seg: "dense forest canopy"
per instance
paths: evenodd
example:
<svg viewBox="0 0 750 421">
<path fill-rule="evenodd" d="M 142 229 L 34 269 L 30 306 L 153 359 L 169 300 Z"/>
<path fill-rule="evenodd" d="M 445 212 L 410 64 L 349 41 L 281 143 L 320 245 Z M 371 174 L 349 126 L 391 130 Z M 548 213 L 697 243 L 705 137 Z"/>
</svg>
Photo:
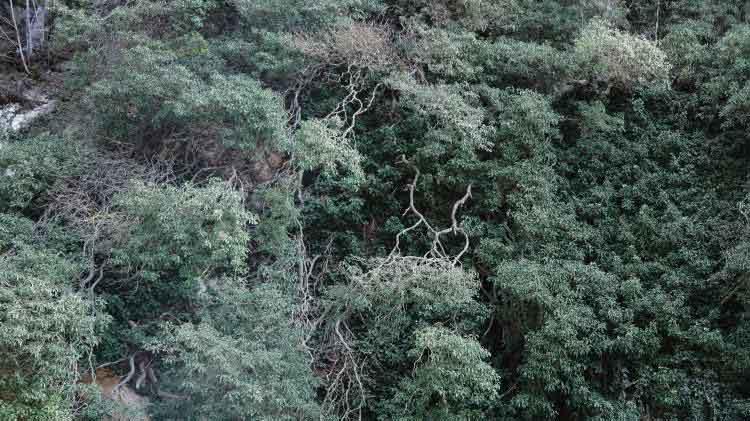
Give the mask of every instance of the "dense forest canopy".
<svg viewBox="0 0 750 421">
<path fill-rule="evenodd" d="M 54 3 L 1 0 L 0 155 L 0 420 L 125 420 L 742 420 L 750 417 L 750 2 L 737 0 L 59 0 Z"/>
</svg>

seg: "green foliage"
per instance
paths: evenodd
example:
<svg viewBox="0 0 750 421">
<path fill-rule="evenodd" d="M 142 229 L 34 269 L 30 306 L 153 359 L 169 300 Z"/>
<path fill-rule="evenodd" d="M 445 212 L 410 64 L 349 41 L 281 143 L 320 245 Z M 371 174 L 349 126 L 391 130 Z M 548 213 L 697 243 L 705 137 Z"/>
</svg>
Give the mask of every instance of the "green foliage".
<svg viewBox="0 0 750 421">
<path fill-rule="evenodd" d="M 153 130 L 163 127 L 169 130 L 168 123 L 177 123 L 168 119 L 169 114 L 162 108 L 166 102 L 180 97 L 181 93 L 189 90 L 193 84 L 200 83 L 189 69 L 177 62 L 178 56 L 163 45 L 156 44 L 152 46 L 138 46 L 122 52 L 122 56 L 118 61 L 118 65 L 113 67 L 111 76 L 94 84 L 90 92 L 92 104 L 97 114 L 96 120 L 99 125 L 99 131 L 109 138 L 134 142 L 139 142 Z"/>
<path fill-rule="evenodd" d="M 1 254 L 0 287 L 0 351 L 4 356 L 0 366 L 0 415 L 3 419 L 16 420 L 59 420 L 72 419 L 69 409 L 70 400 L 74 392 L 77 378 L 76 364 L 97 345 L 99 332 L 108 317 L 96 314 L 101 303 L 92 302 L 79 294 L 73 293 L 72 286 L 79 273 L 79 266 L 56 255 L 24 244 Z"/>
<path fill-rule="evenodd" d="M 474 80 L 483 70 L 477 59 L 485 46 L 473 33 L 469 32 L 450 31 L 422 26 L 415 25 L 412 29 L 419 38 L 413 45 L 413 50 L 408 52 L 421 64 L 425 64 L 430 72 L 443 78 L 451 80 Z"/>
<path fill-rule="evenodd" d="M 665 55 L 654 43 L 619 31 L 598 20 L 594 20 L 583 29 L 575 41 L 573 53 L 576 61 L 581 69 L 581 75 L 588 79 L 600 78 L 613 83 L 620 83 L 628 86 L 650 82 L 664 83 L 668 79 L 670 68 Z"/>
<path fill-rule="evenodd" d="M 184 324 L 180 326 L 165 326 L 165 334 L 153 348 L 171 355 L 166 361 L 174 366 L 170 383 L 180 392 L 188 394 L 192 399 L 166 403 L 164 419 L 238 419 L 288 420 L 313 418 L 318 411 L 312 393 L 315 382 L 307 369 L 307 360 L 298 345 L 301 340 L 301 332 L 289 324 L 293 309 L 288 299 L 272 286 L 259 286 L 251 289 L 235 281 L 224 280 L 209 301 L 200 324 Z"/>
<path fill-rule="evenodd" d="M 324 27 L 335 23 L 338 18 L 350 10 L 356 14 L 381 8 L 380 0 L 317 0 L 313 1 L 295 0 L 262 0 L 258 1 L 246 0 L 233 0 L 233 4 L 247 26 L 253 28 L 262 28 L 273 31 L 282 31 L 293 32 L 306 31 L 313 32 Z"/>
<path fill-rule="evenodd" d="M 74 399 L 79 367 L 123 360 L 110 366 L 118 375 L 128 374 L 131 355 L 138 363 L 128 384 L 153 400 L 148 410 L 154 419 L 395 419 L 730 420 L 750 418 L 750 345 L 747 222 L 748 118 L 750 114 L 750 11 L 742 1 L 553 1 L 183 0 L 108 4 L 67 1 L 54 6 L 47 61 L 68 71 L 41 73 L 50 92 L 57 92 L 56 74 L 66 77 L 60 111 L 31 129 L 75 133 L 61 141 L 48 135 L 4 138 L 0 144 L 0 314 L 1 328 L 0 351 L 12 357 L 0 364 L 1 419 L 99 419 L 114 405 L 92 398 L 89 416 Z M 469 244 L 457 262 L 425 257 L 431 246 L 455 257 L 464 247 L 464 231 Z M 418 220 L 444 232 L 438 245 L 424 227 L 409 229 Z M 105 157 L 124 164 L 98 180 Z M 3 88 L 3 101 L 14 101 L 10 90 Z"/>
<path fill-rule="evenodd" d="M 674 67 L 673 71 L 679 79 L 686 81 L 691 81 L 698 77 L 705 77 L 701 72 L 705 67 L 710 56 L 709 46 L 708 42 L 711 38 L 711 28 L 708 24 L 697 21 L 689 21 L 672 27 L 670 31 L 660 42 L 660 46 L 667 55 L 669 61 Z"/>
<path fill-rule="evenodd" d="M 345 169 L 347 174 L 354 183 L 362 179 L 363 175 L 360 162 L 361 158 L 360 154 L 350 145 L 350 141 L 342 136 L 341 128 L 336 125 L 337 121 L 313 120 L 305 120 L 295 133 L 295 139 L 294 154 L 299 157 L 300 165 L 303 170 L 312 170 L 321 169 L 325 175 L 335 176 L 338 172 L 338 167 Z"/>
<path fill-rule="evenodd" d="M 0 213 L 0 251 L 6 251 L 15 247 L 21 247 L 27 244 L 32 237 L 34 229 L 33 221 L 26 218 L 19 217 L 4 213 Z"/>
<path fill-rule="evenodd" d="M 549 45 L 514 40 L 510 38 L 500 38 L 490 46 L 483 53 L 486 80 L 496 86 L 520 86 L 537 89 L 543 92 L 549 89 L 557 81 L 569 77 L 571 70 L 571 56 Z"/>
<path fill-rule="evenodd" d="M 304 64 L 302 56 L 294 44 L 294 37 L 290 34 L 256 30 L 247 36 L 233 36 L 217 39 L 212 47 L 225 62 L 228 68 L 240 73 L 246 74 L 273 86 L 288 86 L 291 78 Z"/>
<path fill-rule="evenodd" d="M 750 112 L 750 86 L 747 81 L 750 76 L 750 69 L 746 60 L 747 52 L 750 47 L 750 25 L 738 25 L 726 34 L 717 44 L 716 58 L 723 66 L 722 71 L 717 73 L 717 77 L 707 84 L 712 96 L 717 97 L 722 100 L 722 107 L 719 112 L 719 116 L 724 120 L 723 126 L 732 128 L 744 127 Z"/>
<path fill-rule="evenodd" d="M 492 145 L 489 139 L 494 132 L 494 128 L 484 123 L 484 110 L 477 106 L 478 98 L 471 92 L 466 90 L 466 86 L 456 85 L 422 85 L 401 75 L 394 75 L 388 82 L 393 89 L 398 89 L 404 95 L 405 105 L 412 109 L 420 118 L 425 120 L 430 128 L 426 135 L 436 144 L 430 146 L 439 148 L 441 143 L 446 144 L 456 144 L 460 147 L 467 148 L 489 149 Z"/>
<path fill-rule="evenodd" d="M 97 54 L 111 50 L 106 34 L 114 35 L 122 41 L 137 44 L 149 39 L 167 39 L 202 29 L 210 12 L 217 8 L 219 4 L 210 0 L 192 0 L 160 1 L 138 2 L 128 7 L 115 7 L 103 16 L 94 4 L 73 5 L 61 3 L 53 6 L 56 19 L 55 30 L 52 36 L 53 49 L 57 50 L 93 48 Z"/>
<path fill-rule="evenodd" d="M 93 85 L 90 92 L 92 103 L 96 110 L 100 133 L 117 141 L 125 141 L 144 148 L 166 147 L 173 143 L 184 144 L 193 136 L 201 136 L 206 160 L 221 158 L 220 151 L 210 151 L 217 148 L 240 150 L 247 153 L 264 148 L 277 151 L 288 151 L 291 147 L 286 123 L 287 117 L 279 97 L 269 90 L 263 88 L 256 80 L 240 75 L 225 76 L 215 73 L 208 75 L 205 80 L 198 74 L 190 70 L 185 56 L 202 55 L 200 51 L 192 52 L 190 44 L 180 46 L 188 49 L 169 49 L 165 45 L 155 44 L 151 47 L 139 46 L 125 52 L 119 65 L 113 74 Z"/>
<path fill-rule="evenodd" d="M 431 74 L 442 79 L 455 82 L 466 81 L 480 81 L 497 86 L 509 86 L 535 88 L 543 91 L 548 90 L 561 79 L 567 77 L 573 63 L 570 56 L 547 44 L 520 41 L 507 37 L 498 37 L 493 40 L 483 39 L 471 32 L 442 30 L 418 26 L 413 29 L 419 37 L 410 52 L 419 63 L 425 64 Z"/>
<path fill-rule="evenodd" d="M 607 400 L 604 391 L 598 392 L 595 380 L 588 378 L 587 373 L 604 371 L 601 376 L 614 376 L 608 379 L 606 387 L 613 392 L 625 390 L 629 377 L 638 371 L 631 367 L 608 372 L 609 368 L 601 366 L 602 359 L 619 359 L 626 364 L 630 361 L 648 361 L 658 350 L 660 345 L 655 323 L 639 313 L 644 304 L 638 303 L 648 295 L 636 279 L 620 281 L 594 267 L 577 264 L 536 264 L 522 261 L 504 264 L 496 270 L 495 286 L 505 291 L 513 305 L 502 310 L 505 315 L 524 315 L 519 323 L 531 332 L 526 337 L 527 360 L 521 368 L 521 380 L 528 383 L 527 391 L 516 396 L 512 403 L 532 417 L 553 417 L 553 405 L 540 396 L 563 396 L 580 412 L 614 414 L 621 409 Z M 656 291 L 651 296 L 661 296 L 664 311 L 673 305 L 663 293 Z"/>
<path fill-rule="evenodd" d="M 389 342 L 388 337 L 394 338 L 401 333 L 414 331 L 415 327 L 428 323 L 444 323 L 448 325 L 454 324 L 463 330 L 470 331 L 469 326 L 482 322 L 485 315 L 485 310 L 482 305 L 474 300 L 477 283 L 476 276 L 441 260 L 403 257 L 392 261 L 376 260 L 370 263 L 370 270 L 363 272 L 356 267 L 350 267 L 348 275 L 352 283 L 351 287 L 343 289 L 339 287 L 330 291 L 331 295 L 342 301 L 337 305 L 344 305 L 352 311 L 362 312 L 362 316 L 370 320 L 368 335 L 386 347 Z M 403 358 L 398 352 L 386 352 L 386 348 L 379 349 L 392 358 Z M 387 325 L 379 324 L 378 320 L 389 315 L 391 319 Z M 396 341 L 392 341 L 390 346 L 401 345 Z"/>
<path fill-rule="evenodd" d="M 386 409 L 392 415 L 406 416 L 395 405 L 404 398 L 395 388 L 414 365 L 415 355 L 409 351 L 414 348 L 420 351 L 429 346 L 431 332 L 435 335 L 443 331 L 433 332 L 431 326 L 450 326 L 458 332 L 470 332 L 482 323 L 486 315 L 486 309 L 474 299 L 477 282 L 475 275 L 455 267 L 445 260 L 403 257 L 390 260 L 375 260 L 365 263 L 365 272 L 359 266 L 349 266 L 347 273 L 350 283 L 331 288 L 326 295 L 331 316 L 353 324 L 354 348 L 358 355 L 367 356 L 367 368 L 363 375 L 371 381 L 373 387 L 367 392 L 381 399 L 395 399 Z M 445 405 L 433 408 L 430 400 L 433 394 L 424 391 L 426 395 L 413 415 L 418 416 L 421 412 L 438 414 L 446 410 Z M 496 379 L 490 374 L 485 373 L 486 377 L 474 385 L 468 379 L 465 388 L 476 388 L 492 395 L 491 389 L 495 387 Z M 477 343 L 458 336 L 458 340 L 462 341 L 481 360 L 485 355 Z M 430 377 L 431 368 L 427 368 L 419 373 Z M 334 332 L 339 328 L 340 320 L 332 322 Z M 461 393 L 461 387 L 457 386 L 452 393 Z M 404 380 L 404 388 L 410 388 L 409 381 Z M 427 327 L 424 336 L 417 334 Z M 487 402 L 480 397 L 476 397 L 486 406 Z M 441 385 L 434 385 L 439 394 Z M 473 408 L 473 404 L 467 404 L 466 408 Z M 419 376 L 416 382 L 425 380 Z"/>
<path fill-rule="evenodd" d="M 545 158 L 547 143 L 559 133 L 557 127 L 560 117 L 552 108 L 548 98 L 538 93 L 529 90 L 513 91 L 499 91 L 487 89 L 486 94 L 496 113 L 495 120 L 505 122 L 498 131 L 497 135 L 502 145 L 503 158 L 511 162 L 528 158 Z"/>
<path fill-rule="evenodd" d="M 165 106 L 176 119 L 187 126 L 192 124 L 207 130 L 219 130 L 220 141 L 225 147 L 243 150 L 252 149 L 258 146 L 266 145 L 274 150 L 286 151 L 290 149 L 286 127 L 287 116 L 283 111 L 280 98 L 270 90 L 265 89 L 255 80 L 239 75 L 226 77 L 213 74 L 207 84 L 194 85 L 182 92 L 176 99 L 166 101 Z"/>
<path fill-rule="evenodd" d="M 139 277 L 157 289 L 172 290 L 182 282 L 182 288 L 193 290 L 206 280 L 225 274 L 231 275 L 244 273 L 249 237 L 247 225 L 254 221 L 255 216 L 244 209 L 241 195 L 226 183 L 214 181 L 204 187 L 186 186 L 181 187 L 136 183 L 114 199 L 116 218 L 121 220 L 124 232 L 120 233 L 120 241 L 113 247 L 112 256 L 113 264 Z"/>
<path fill-rule="evenodd" d="M 16 139 L 8 141 L 0 140 L 0 212 L 16 211 L 15 212 L 33 211 L 44 205 L 45 195 L 59 178 L 76 175 L 83 167 L 82 163 L 84 150 L 73 140 L 45 135 L 24 139 Z"/>
<path fill-rule="evenodd" d="M 626 15 L 628 11 L 625 4 L 619 1 L 599 0 L 586 0 L 571 2 L 541 1 L 528 0 L 504 0 L 496 2 L 472 2 L 490 13 L 485 15 L 486 27 L 482 28 L 484 33 L 494 36 L 511 36 L 522 41 L 559 46 L 569 44 L 580 29 L 592 18 L 596 18 L 619 25 L 627 26 Z"/>
<path fill-rule="evenodd" d="M 393 398 L 386 403 L 384 415 L 389 419 L 418 420 L 426 419 L 441 420 L 457 420 L 483 418 L 482 410 L 490 407 L 497 398 L 500 378 L 491 366 L 484 361 L 490 356 L 474 338 L 465 338 L 441 327 L 428 327 L 417 332 L 414 347 L 409 354 L 416 359 L 415 368 L 412 378 L 403 380 Z"/>
<path fill-rule="evenodd" d="M 414 17 L 437 28 L 458 27 L 472 31 L 487 31 L 503 27 L 512 23 L 506 16 L 518 10 L 516 2 L 512 0 L 504 0 L 492 2 L 488 2 L 471 0 L 459 2 L 455 2 L 448 0 L 441 0 L 433 2 L 424 0 L 410 1 L 399 0 L 392 2 L 402 16 Z"/>
</svg>

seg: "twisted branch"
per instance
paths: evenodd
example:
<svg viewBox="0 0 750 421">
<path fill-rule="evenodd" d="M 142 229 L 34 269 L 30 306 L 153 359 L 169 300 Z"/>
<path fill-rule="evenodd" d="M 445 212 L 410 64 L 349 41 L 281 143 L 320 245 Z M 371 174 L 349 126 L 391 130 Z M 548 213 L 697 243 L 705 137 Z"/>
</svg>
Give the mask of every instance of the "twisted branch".
<svg viewBox="0 0 750 421">
<path fill-rule="evenodd" d="M 112 398 L 117 398 L 119 393 L 120 388 L 127 384 L 131 380 L 135 373 L 135 353 L 129 359 L 130 370 L 124 379 L 119 382 L 113 389 L 111 393 Z"/>
<path fill-rule="evenodd" d="M 456 265 L 468 250 L 470 245 L 469 236 L 458 221 L 456 215 L 459 208 L 465 205 L 468 200 L 472 197 L 472 184 L 468 185 L 464 196 L 453 204 L 451 214 L 451 226 L 441 230 L 434 228 L 423 214 L 416 208 L 414 196 L 419 178 L 420 174 L 420 170 L 414 166 L 416 172 L 413 181 L 408 185 L 409 195 L 409 205 L 402 215 L 402 217 L 411 213 L 419 219 L 414 224 L 400 231 L 396 236 L 394 247 L 386 260 L 389 260 L 395 256 L 400 254 L 400 247 L 401 237 L 411 231 L 423 225 L 424 225 L 432 236 L 432 246 L 425 256 L 429 255 L 436 258 L 445 259 L 450 259 L 452 264 Z M 464 238 L 464 247 L 456 256 L 451 259 L 441 241 L 441 236 L 451 234 L 456 235 L 461 234 Z M 409 163 L 406 159 L 402 157 L 402 162 Z"/>
</svg>

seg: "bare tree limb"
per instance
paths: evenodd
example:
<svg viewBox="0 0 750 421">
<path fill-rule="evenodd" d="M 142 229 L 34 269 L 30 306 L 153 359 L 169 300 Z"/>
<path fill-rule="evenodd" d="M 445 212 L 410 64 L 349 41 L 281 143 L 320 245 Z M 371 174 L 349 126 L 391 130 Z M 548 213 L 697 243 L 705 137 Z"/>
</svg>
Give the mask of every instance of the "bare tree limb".
<svg viewBox="0 0 750 421">
<path fill-rule="evenodd" d="M 20 36 L 20 30 L 17 24 L 17 21 L 15 15 L 13 2 L 12 0 L 8 0 L 9 2 L 12 21 L 12 25 L 13 25 L 17 40 L 17 45 L 19 54 L 24 68 L 27 74 L 31 73 L 27 64 L 23 51 L 23 45 Z"/>
<path fill-rule="evenodd" d="M 122 362 L 126 360 L 128 358 L 123 358 L 116 360 L 116 361 L 104 363 L 96 367 L 96 369 L 98 369 L 121 363 Z"/>
<path fill-rule="evenodd" d="M 117 398 L 120 388 L 127 384 L 131 380 L 135 373 L 135 353 L 129 359 L 130 370 L 126 376 L 126 377 L 121 380 L 112 390 L 111 395 L 113 398 Z"/>
<path fill-rule="evenodd" d="M 147 376 L 147 364 L 143 360 L 138 363 L 138 366 L 140 373 L 136 381 L 135 387 L 137 391 L 138 390 L 140 389 Z"/>
<path fill-rule="evenodd" d="M 395 244 L 388 257 L 387 261 L 395 256 L 400 254 L 400 247 L 401 237 L 409 232 L 418 228 L 419 226 L 424 225 L 432 236 L 432 244 L 431 249 L 424 255 L 444 259 L 451 259 L 442 243 L 441 236 L 448 234 L 458 235 L 461 234 L 464 238 L 464 245 L 461 251 L 454 257 L 451 260 L 454 265 L 458 264 L 461 258 L 468 250 L 470 245 L 469 236 L 458 221 L 456 215 L 458 211 L 472 196 L 472 185 L 468 185 L 464 196 L 453 204 L 451 214 L 451 226 L 442 230 L 438 230 L 432 226 L 424 215 L 416 208 L 414 197 L 420 175 L 419 169 L 415 167 L 415 175 L 413 181 L 408 185 L 409 195 L 409 205 L 402 216 L 406 216 L 410 213 L 416 216 L 419 219 L 412 225 L 403 229 L 396 235 Z M 404 156 L 402 158 L 402 163 L 408 163 Z"/>
</svg>

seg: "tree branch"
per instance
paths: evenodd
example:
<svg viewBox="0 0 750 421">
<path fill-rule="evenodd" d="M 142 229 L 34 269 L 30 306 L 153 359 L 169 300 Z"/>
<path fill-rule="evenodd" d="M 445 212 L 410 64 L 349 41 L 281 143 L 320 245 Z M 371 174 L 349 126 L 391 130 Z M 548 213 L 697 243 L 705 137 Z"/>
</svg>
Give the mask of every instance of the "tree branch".
<svg viewBox="0 0 750 421">
<path fill-rule="evenodd" d="M 117 384 L 113 389 L 111 393 L 112 398 L 117 398 L 120 388 L 128 383 L 132 378 L 135 373 L 135 353 L 129 359 L 130 370 L 126 377 Z"/>
<path fill-rule="evenodd" d="M 428 221 L 426 217 L 416 208 L 414 196 L 420 175 L 419 169 L 415 166 L 415 175 L 413 181 L 408 185 L 409 195 L 409 205 L 402 216 L 406 216 L 410 213 L 414 214 L 418 219 L 414 224 L 402 230 L 396 235 L 395 244 L 386 261 L 401 253 L 400 252 L 400 244 L 402 236 L 424 224 L 433 238 L 431 248 L 424 257 L 431 256 L 442 259 L 449 259 L 449 256 L 441 240 L 441 236 L 452 233 L 454 235 L 462 234 L 464 238 L 464 245 L 462 249 L 456 256 L 451 259 L 452 263 L 456 265 L 468 250 L 470 245 L 469 237 L 463 228 L 459 223 L 456 215 L 458 211 L 472 196 L 472 184 L 468 185 L 464 196 L 453 204 L 451 214 L 451 226 L 447 228 L 440 230 L 435 229 Z M 403 156 L 401 162 L 409 164 L 408 160 Z"/>
</svg>

